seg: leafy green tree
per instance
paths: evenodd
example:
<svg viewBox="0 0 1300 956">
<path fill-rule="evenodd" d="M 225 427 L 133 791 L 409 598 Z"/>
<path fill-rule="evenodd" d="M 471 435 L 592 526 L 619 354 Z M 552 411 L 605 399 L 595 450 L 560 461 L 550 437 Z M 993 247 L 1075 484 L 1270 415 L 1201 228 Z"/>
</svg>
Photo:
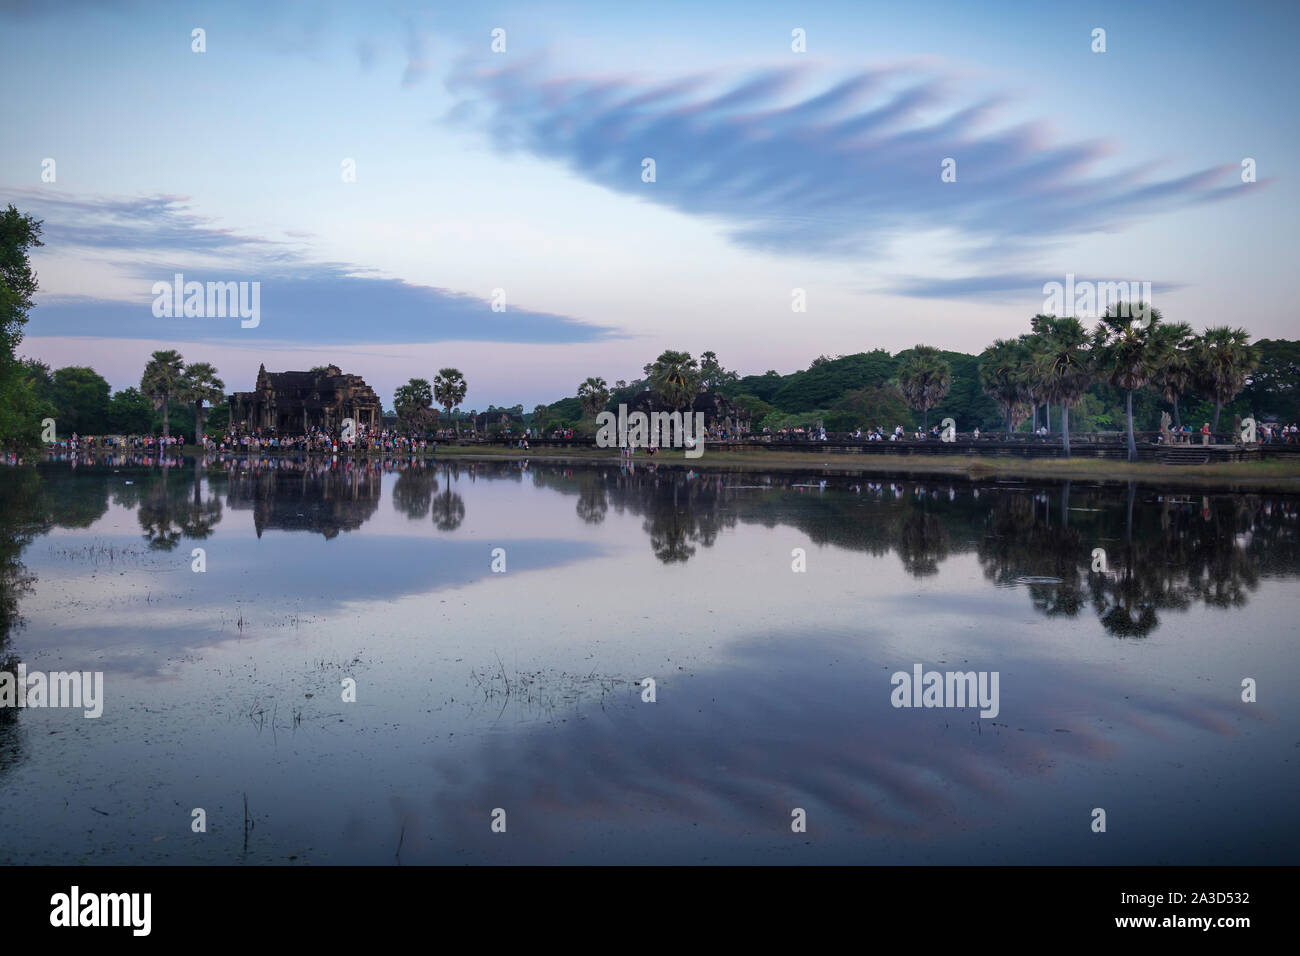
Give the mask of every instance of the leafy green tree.
<svg viewBox="0 0 1300 956">
<path fill-rule="evenodd" d="M 1111 384 L 1125 392 L 1125 411 L 1127 426 L 1128 461 L 1137 461 L 1133 409 L 1133 393 L 1150 382 L 1163 363 L 1163 351 L 1168 344 L 1157 332 L 1162 320 L 1161 312 L 1142 303 L 1133 304 L 1121 303 L 1109 306 L 1094 333 L 1093 345 L 1100 373 Z"/>
<path fill-rule="evenodd" d="M 107 426 L 107 417 L 110 389 L 109 383 L 91 368 L 74 366 L 59 369 L 53 373 L 51 386 L 56 421 L 61 432 L 84 434 L 102 434 Z"/>
<path fill-rule="evenodd" d="M 1107 431 L 1114 430 L 1117 423 L 1122 416 L 1121 411 L 1118 406 L 1114 415 L 1109 412 L 1106 404 L 1097 393 L 1099 387 L 1095 385 L 1083 395 L 1072 416 L 1077 431 Z"/>
<path fill-rule="evenodd" d="M 113 394 L 109 402 L 107 416 L 108 431 L 113 434 L 130 435 L 144 434 L 151 431 L 153 419 L 153 406 L 149 399 L 134 387 L 129 387 Z"/>
<path fill-rule="evenodd" d="M 40 429 L 40 422 L 46 418 L 53 418 L 58 424 L 58 432 L 64 432 L 67 428 L 60 418 L 55 394 L 53 374 L 49 365 L 35 358 L 25 358 L 6 366 L 0 358 L 0 379 L 4 379 L 5 369 L 18 379 L 26 379 L 27 384 L 10 391 L 10 406 L 0 408 L 0 421 L 8 414 L 26 423 L 20 430 L 31 436 L 34 443 Z M 7 442 L 0 439 L 0 447 L 12 447 L 16 449 L 30 447 L 32 442 L 24 441 Z M 0 383 L 0 393 L 5 389 Z"/>
<path fill-rule="evenodd" d="M 1061 410 L 1061 431 L 1065 458 L 1070 456 L 1069 425 L 1069 409 L 1079 403 L 1096 378 L 1095 360 L 1091 350 L 1091 335 L 1077 319 L 1071 317 L 1039 316 L 1040 350 L 1035 371 L 1043 397 L 1047 402 L 1058 404 Z"/>
<path fill-rule="evenodd" d="M 923 415 L 923 427 L 928 427 L 928 412 L 938 404 L 948 392 L 952 379 L 950 365 L 941 358 L 938 348 L 925 345 L 917 345 L 908 352 L 903 353 L 898 364 L 897 387 L 910 407 L 920 409 Z"/>
<path fill-rule="evenodd" d="M 764 401 L 756 395 L 748 394 L 740 394 L 732 400 L 734 404 L 749 416 L 751 422 L 755 425 L 771 413 L 777 410 L 774 406 Z"/>
<path fill-rule="evenodd" d="M 1042 332 L 1044 315 L 1037 315 L 1031 321 L 1032 332 L 1020 335 L 1019 339 L 1023 347 L 1019 377 L 1023 400 L 1029 405 L 1032 420 L 1031 429 L 1036 433 L 1038 426 L 1038 408 L 1044 401 L 1042 383 L 1039 371 L 1039 362 L 1044 351 L 1044 344 Z"/>
<path fill-rule="evenodd" d="M 1196 344 L 1193 363 L 1195 380 L 1199 391 L 1216 404 L 1212 429 L 1218 431 L 1220 415 L 1224 405 L 1242 391 L 1250 375 L 1259 364 L 1259 351 L 1249 343 L 1250 335 L 1244 329 L 1219 326 L 1206 329 Z"/>
<path fill-rule="evenodd" d="M 6 295 L 0 301 L 0 353 L 12 360 L 16 349 L 22 338 L 22 330 L 27 321 L 38 286 L 37 276 L 32 270 L 28 254 L 30 248 L 44 246 L 40 239 L 42 222 L 33 218 L 30 214 L 21 214 L 11 203 L 0 216 L 0 286 Z"/>
<path fill-rule="evenodd" d="M 969 431 L 977 426 L 986 431 L 995 431 L 1001 424 L 1001 413 L 997 406 L 982 390 L 979 378 L 979 356 L 941 349 L 940 355 L 944 361 L 948 362 L 952 370 L 952 383 L 947 394 L 931 412 L 938 418 L 953 417 L 960 431 Z M 906 415 L 895 423 L 909 422 L 912 416 Z"/>
<path fill-rule="evenodd" d="M 826 426 L 830 417 L 832 430 L 837 418 L 841 419 L 841 424 L 845 424 L 850 413 L 840 412 L 834 412 L 824 409 L 811 410 L 813 411 L 795 413 L 775 412 L 763 419 L 762 426 L 773 430 L 802 428 L 811 430 L 821 426 Z"/>
<path fill-rule="evenodd" d="M 467 383 L 459 370 L 454 368 L 444 368 L 439 371 L 434 380 L 433 387 L 434 398 L 446 411 L 450 417 L 452 408 L 458 406 L 467 393 Z M 456 424 L 457 435 L 459 436 L 459 420 Z"/>
<path fill-rule="evenodd" d="M 184 364 L 181 355 L 174 350 L 160 350 L 154 352 L 142 375 L 141 392 L 150 398 L 162 414 L 162 432 L 165 439 L 170 435 L 170 426 L 168 414 L 170 402 L 180 394 L 182 387 Z"/>
<path fill-rule="evenodd" d="M 646 390 L 647 384 L 646 379 L 638 379 L 631 382 L 618 380 L 610 392 L 610 396 L 608 405 L 631 404 Z"/>
<path fill-rule="evenodd" d="M 550 404 L 548 408 L 548 424 L 553 428 L 568 428 L 579 424 L 583 416 L 583 409 L 580 400 L 575 397 L 569 397 Z"/>
<path fill-rule="evenodd" d="M 398 387 L 394 395 L 394 409 L 399 421 L 406 431 L 426 429 L 434 417 L 433 406 L 434 397 L 432 387 L 428 381 L 421 378 L 411 378 L 406 384 Z"/>
<path fill-rule="evenodd" d="M 998 339 L 980 354 L 979 379 L 985 394 L 997 404 L 1004 416 L 1005 431 L 1008 437 L 1026 414 L 1023 374 L 1027 349 L 1019 339 Z"/>
<path fill-rule="evenodd" d="M 769 370 L 762 375 L 755 375 L 745 376 L 739 379 L 736 388 L 739 394 L 753 394 L 765 402 L 773 403 L 773 397 L 786 380 L 774 370 Z"/>
<path fill-rule="evenodd" d="M 1254 417 L 1261 421 L 1271 419 L 1286 422 L 1300 421 L 1300 341 L 1279 339 L 1262 339 L 1257 344 L 1261 358 L 1243 392 Z"/>
<path fill-rule="evenodd" d="M 547 406 L 540 404 L 536 406 L 531 414 L 529 424 L 536 432 L 542 432 L 547 429 L 550 418 L 550 413 Z"/>
<path fill-rule="evenodd" d="M 1193 362 L 1195 355 L 1196 335 L 1187 323 L 1167 323 L 1157 328 L 1157 335 L 1161 341 L 1159 350 L 1161 358 L 1151 383 L 1159 392 L 1162 398 L 1172 406 L 1174 427 L 1181 428 L 1180 399 L 1194 384 L 1194 370 Z"/>
<path fill-rule="evenodd" d="M 0 216 L 0 446 L 17 450 L 35 447 L 39 441 L 41 419 L 50 412 L 49 405 L 39 397 L 32 369 L 17 359 L 15 351 L 22 340 L 23 331 L 38 288 L 37 277 L 30 266 L 29 249 L 43 245 L 40 238 L 42 222 L 27 214 L 21 214 L 11 203 Z"/>
<path fill-rule="evenodd" d="M 737 386 L 756 395 L 783 410 L 796 412 L 828 407 L 848 392 L 869 387 L 886 385 L 896 374 L 897 360 L 884 349 L 876 349 L 869 352 L 852 354 L 833 359 L 821 357 L 808 368 L 786 377 L 774 392 L 767 391 L 768 376 L 762 377 L 755 383 L 754 377 L 747 377 Z M 769 371 L 768 377 L 776 374 Z"/>
<path fill-rule="evenodd" d="M 201 442 L 204 427 L 205 403 L 210 404 L 215 407 L 225 399 L 224 382 L 218 377 L 216 368 L 209 363 L 200 362 L 187 365 L 184 370 L 178 395 L 184 401 L 192 406 L 195 419 L 194 434 L 196 444 Z"/>
<path fill-rule="evenodd" d="M 646 365 L 644 369 L 654 395 L 675 411 L 691 406 L 700 390 L 700 371 L 697 361 L 687 352 L 665 350 L 654 362 Z"/>
<path fill-rule="evenodd" d="M 700 382 L 702 387 L 729 397 L 734 394 L 739 378 L 737 372 L 725 370 L 719 362 L 715 352 L 707 351 L 701 355 L 700 364 Z"/>
<path fill-rule="evenodd" d="M 870 386 L 848 392 L 833 405 L 826 419 L 826 427 L 838 431 L 847 431 L 860 426 L 868 428 L 881 427 L 888 432 L 894 425 L 906 423 L 910 427 L 914 422 L 907 406 L 897 390 L 886 386 Z"/>
<path fill-rule="evenodd" d="M 53 404 L 54 400 L 53 386 L 54 382 L 51 367 L 46 363 L 34 358 L 24 358 L 20 361 L 24 369 L 30 377 L 37 390 L 39 397 Z"/>
</svg>

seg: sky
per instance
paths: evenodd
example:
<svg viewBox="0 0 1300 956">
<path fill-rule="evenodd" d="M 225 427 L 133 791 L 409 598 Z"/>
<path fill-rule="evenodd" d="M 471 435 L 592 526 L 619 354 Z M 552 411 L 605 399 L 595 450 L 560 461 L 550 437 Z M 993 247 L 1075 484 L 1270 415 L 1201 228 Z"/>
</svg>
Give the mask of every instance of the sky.
<svg viewBox="0 0 1300 956">
<path fill-rule="evenodd" d="M 743 374 L 804 369 L 815 357 L 925 344 L 971 352 L 1026 330 L 1051 281 L 1140 281 L 1167 320 L 1244 326 L 1257 337 L 1296 337 L 1289 279 L 1300 231 L 1292 157 L 1297 156 L 1297 3 L 804 2 L 576 3 L 77 2 L 0 0 L 0 70 L 11 94 L 0 100 L 0 199 L 42 219 L 45 245 L 32 254 L 42 287 L 19 351 L 55 366 L 91 365 L 117 389 L 137 384 L 150 352 L 167 347 L 216 366 L 229 390 L 251 388 L 260 363 L 274 371 L 334 363 L 367 379 L 390 407 L 394 387 L 453 365 L 470 383 L 464 408 L 554 402 L 589 376 L 631 380 L 664 348 L 713 352 Z M 258 283 L 258 318 L 157 314 L 155 284 L 181 281 Z"/>
</svg>

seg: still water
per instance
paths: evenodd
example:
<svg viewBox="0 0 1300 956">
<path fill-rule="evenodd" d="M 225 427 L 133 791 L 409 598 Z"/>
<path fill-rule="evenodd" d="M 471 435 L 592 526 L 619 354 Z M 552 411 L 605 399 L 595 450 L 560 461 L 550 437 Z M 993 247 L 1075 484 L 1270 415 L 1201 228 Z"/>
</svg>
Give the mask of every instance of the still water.
<svg viewBox="0 0 1300 956">
<path fill-rule="evenodd" d="M 171 466 L 53 461 L 34 468 L 0 467 L 1 657 L 7 670 L 103 672 L 103 716 L 69 708 L 0 710 L 0 863 L 634 863 L 1296 863 L 1300 855 L 1294 800 L 1300 778 L 1300 626 L 1294 588 L 1300 565 L 1300 497 L 1176 491 L 1155 486 L 850 478 L 811 472 L 752 473 L 518 463 L 420 465 L 189 459 Z M 923 669 L 998 674 L 997 716 L 968 707 L 894 707 L 892 674 Z M 1244 679 L 1255 680 L 1257 701 L 1242 701 Z"/>
</svg>

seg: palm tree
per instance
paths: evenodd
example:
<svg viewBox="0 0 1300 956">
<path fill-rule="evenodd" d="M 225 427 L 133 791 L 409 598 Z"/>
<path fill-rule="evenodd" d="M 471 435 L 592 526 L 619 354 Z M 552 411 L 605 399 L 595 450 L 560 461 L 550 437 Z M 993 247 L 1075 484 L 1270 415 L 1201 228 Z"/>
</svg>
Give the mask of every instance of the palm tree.
<svg viewBox="0 0 1300 956">
<path fill-rule="evenodd" d="M 1023 341 L 1012 339 L 998 339 L 981 353 L 979 368 L 980 383 L 984 393 L 1000 407 L 1004 415 L 1006 433 L 1009 437 L 1014 427 L 1023 421 L 1025 392 L 1022 381 L 1025 347 Z"/>
<path fill-rule="evenodd" d="M 531 423 L 534 431 L 539 437 L 546 427 L 550 416 L 549 409 L 546 405 L 540 404 L 533 409 Z"/>
<path fill-rule="evenodd" d="M 436 414 L 432 409 L 433 393 L 430 383 L 426 380 L 419 378 L 412 378 L 404 385 L 398 387 L 394 394 L 394 411 L 406 430 L 423 429 Z"/>
<path fill-rule="evenodd" d="M 449 417 L 453 407 L 457 406 L 465 397 L 467 390 L 467 384 L 461 372 L 454 368 L 445 368 L 440 370 L 434 380 L 433 387 L 433 394 L 438 404 L 445 408 Z M 456 426 L 459 437 L 459 421 Z"/>
<path fill-rule="evenodd" d="M 688 352 L 665 350 L 654 362 L 643 367 L 652 392 L 671 408 L 678 411 L 694 402 L 700 388 L 700 371 L 697 363 Z"/>
<path fill-rule="evenodd" d="M 206 361 L 187 365 L 183 373 L 178 394 L 186 401 L 193 404 L 195 412 L 195 443 L 201 444 L 203 435 L 204 403 L 211 403 L 214 407 L 225 398 L 223 381 L 218 377 L 216 368 Z"/>
<path fill-rule="evenodd" d="M 922 409 L 923 415 L 923 428 L 928 427 L 928 411 L 939 404 L 948 392 L 952 381 L 951 366 L 941 356 L 940 350 L 932 346 L 916 345 L 900 363 L 898 369 L 898 389 L 910 407 Z"/>
<path fill-rule="evenodd" d="M 181 355 L 174 350 L 161 350 L 154 352 L 142 375 L 141 392 L 151 399 L 156 407 L 162 411 L 164 439 L 169 437 L 169 404 L 171 399 L 176 396 L 181 389 L 184 363 Z"/>
<path fill-rule="evenodd" d="M 1141 303 L 1133 304 L 1121 303 L 1109 306 L 1094 333 L 1093 347 L 1097 353 L 1099 371 L 1111 384 L 1126 391 L 1128 461 L 1137 461 L 1137 455 L 1132 408 L 1133 392 L 1149 383 L 1162 364 L 1163 350 L 1168 343 L 1156 332 L 1162 320 L 1160 311 Z"/>
<path fill-rule="evenodd" d="M 1075 317 L 1038 316 L 1041 350 L 1036 363 L 1036 377 L 1041 383 L 1042 396 L 1050 403 L 1055 401 L 1061 408 L 1061 430 L 1065 457 L 1070 457 L 1068 409 L 1078 403 L 1096 379 L 1095 359 L 1090 349 L 1091 338 L 1088 332 Z"/>
<path fill-rule="evenodd" d="M 1194 384 L 1194 361 L 1196 337 L 1188 323 L 1171 323 L 1159 327 L 1157 334 L 1162 340 L 1162 360 L 1151 383 L 1159 390 L 1163 399 L 1171 404 L 1173 412 L 1173 423 L 1175 428 L 1181 428 L 1180 399 Z"/>
<path fill-rule="evenodd" d="M 1032 391 L 1031 400 L 1041 400 L 1044 407 L 1044 422 L 1046 427 L 1050 433 L 1050 414 L 1051 400 L 1046 397 L 1041 371 L 1041 361 L 1047 350 L 1046 336 L 1053 327 L 1056 316 L 1040 314 L 1031 319 L 1031 333 L 1022 337 L 1030 353 L 1029 362 L 1025 370 L 1025 379 Z M 1037 429 L 1037 405 L 1034 406 L 1034 428 Z"/>
<path fill-rule="evenodd" d="M 1022 355 L 1019 375 L 1022 392 L 1022 400 L 1029 405 L 1032 417 L 1031 431 L 1037 433 L 1039 405 L 1043 403 L 1042 384 L 1039 372 L 1039 361 L 1044 351 L 1043 330 L 1043 320 L 1049 317 L 1039 314 L 1031 320 L 1032 331 L 1018 336 L 1022 347 Z"/>
<path fill-rule="evenodd" d="M 585 412 L 594 419 L 597 413 L 604 409 L 609 400 L 609 392 L 607 384 L 603 378 L 597 377 L 590 377 L 578 386 L 577 396 Z"/>
<path fill-rule="evenodd" d="M 1199 390 L 1216 404 L 1212 428 L 1217 434 L 1222 406 L 1233 399 L 1244 387 L 1247 380 L 1259 363 L 1259 349 L 1249 343 L 1250 335 L 1243 329 L 1220 326 L 1207 329 L 1196 344 L 1193 363 L 1195 379 Z"/>
<path fill-rule="evenodd" d="M 452 477 L 459 478 L 459 472 L 456 466 L 445 463 L 443 467 L 445 488 L 444 492 L 435 499 L 432 514 L 434 524 L 441 531 L 455 531 L 463 521 L 465 516 L 465 507 L 463 498 L 452 490 L 453 484 Z"/>
</svg>

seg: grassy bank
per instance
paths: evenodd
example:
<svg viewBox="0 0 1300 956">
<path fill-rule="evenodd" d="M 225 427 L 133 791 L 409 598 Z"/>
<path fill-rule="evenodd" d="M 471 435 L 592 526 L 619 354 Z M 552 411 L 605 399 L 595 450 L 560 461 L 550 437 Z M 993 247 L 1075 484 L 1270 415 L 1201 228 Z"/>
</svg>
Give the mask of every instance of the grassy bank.
<svg viewBox="0 0 1300 956">
<path fill-rule="evenodd" d="M 1300 492 L 1300 461 L 1280 460 L 1176 466 L 1152 462 L 1129 463 L 1093 458 L 1061 459 L 1027 459 L 972 457 L 957 458 L 883 454 L 853 455 L 757 450 L 707 452 L 699 458 L 687 460 L 680 451 L 663 452 L 653 458 L 638 454 L 636 464 L 681 465 L 700 470 L 714 468 L 758 471 L 790 468 L 833 471 L 838 474 L 864 474 L 954 475 L 972 479 L 1025 478 L 1137 481 L 1207 487 L 1226 487 L 1243 490 L 1272 490 Z M 439 447 L 437 458 L 464 460 L 517 460 L 582 463 L 620 461 L 616 450 L 579 448 L 539 452 L 496 446 L 486 448 L 448 445 Z"/>
<path fill-rule="evenodd" d="M 667 450 L 652 458 L 639 452 L 635 464 L 743 471 L 797 470 L 842 475 L 956 476 L 971 479 L 1024 479 L 1114 481 L 1136 481 L 1161 485 L 1239 490 L 1300 492 L 1300 460 L 1283 459 L 1177 466 L 1151 462 L 1130 463 L 1095 458 L 1035 459 L 878 454 L 856 455 L 757 450 L 749 451 L 707 451 L 697 459 L 686 459 L 681 451 Z M 505 461 L 525 459 L 556 464 L 620 463 L 617 449 L 575 448 L 525 451 L 508 446 L 443 445 L 425 459 L 468 461 Z M 199 447 L 186 445 L 183 453 L 189 457 L 200 453 Z M 258 454 L 272 456 L 268 449 Z"/>
</svg>

